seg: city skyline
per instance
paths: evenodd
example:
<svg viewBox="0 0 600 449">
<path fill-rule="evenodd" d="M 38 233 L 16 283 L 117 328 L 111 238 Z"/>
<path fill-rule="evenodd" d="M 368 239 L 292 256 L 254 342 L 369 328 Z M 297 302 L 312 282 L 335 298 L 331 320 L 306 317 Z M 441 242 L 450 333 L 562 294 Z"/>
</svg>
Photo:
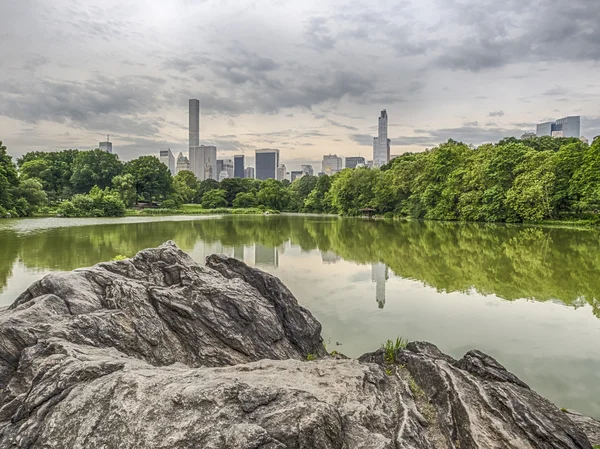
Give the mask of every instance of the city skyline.
<svg viewBox="0 0 600 449">
<path fill-rule="evenodd" d="M 0 12 L 6 23 L 0 56 L 4 62 L 0 99 L 0 136 L 14 157 L 33 150 L 90 149 L 110 132 L 116 153 L 125 161 L 169 147 L 175 153 L 189 149 L 188 113 L 180 106 L 192 96 L 200 100 L 202 112 L 201 143 L 218 147 L 221 158 L 264 148 L 279 148 L 289 168 L 308 160 L 316 166 L 324 153 L 370 158 L 378 124 L 372 121 L 384 107 L 390 116 L 389 133 L 395 154 L 427 149 L 451 138 L 475 145 L 536 130 L 534 125 L 569 115 L 582 115 L 581 133 L 590 139 L 600 133 L 600 87 L 594 66 L 600 62 L 594 19 L 600 12 L 600 3 L 575 0 L 557 10 L 550 0 L 540 0 L 534 8 L 517 8 L 514 3 L 485 3 L 467 0 L 450 9 L 443 0 L 409 1 L 402 7 L 389 3 L 337 1 L 326 4 L 312 0 L 298 4 L 242 1 L 220 7 L 215 0 L 197 3 L 132 0 L 125 6 L 115 0 L 59 1 L 52 8 L 34 7 L 40 0 L 1 3 Z M 217 23 L 229 23 L 226 33 L 215 33 Z M 278 46 L 271 45 L 271 35 L 279 35 Z M 27 34 L 32 23 L 36 28 L 35 36 Z M 506 25 L 502 29 L 492 26 L 500 21 Z M 364 22 L 376 25 L 365 30 Z M 201 52 L 195 43 L 204 42 Z M 94 33 L 95 28 L 111 32 Z"/>
</svg>

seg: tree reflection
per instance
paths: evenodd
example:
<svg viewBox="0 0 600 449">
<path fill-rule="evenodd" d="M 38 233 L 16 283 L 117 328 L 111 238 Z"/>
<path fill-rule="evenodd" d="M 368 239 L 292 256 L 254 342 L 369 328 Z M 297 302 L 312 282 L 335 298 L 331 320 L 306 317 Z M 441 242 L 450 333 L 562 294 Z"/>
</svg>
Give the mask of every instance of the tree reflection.
<svg viewBox="0 0 600 449">
<path fill-rule="evenodd" d="M 193 254 L 197 245 L 216 244 L 232 250 L 230 255 L 244 258 L 244 248 L 254 248 L 254 263 L 277 267 L 282 246 L 287 243 L 307 251 L 320 250 L 323 262 L 333 263 L 338 257 L 362 264 L 385 265 L 399 277 L 417 280 L 440 291 L 449 292 L 469 292 L 474 290 L 483 295 L 493 294 L 508 300 L 524 298 L 539 301 L 558 300 L 575 307 L 586 302 L 593 306 L 595 315 L 600 316 L 600 277 L 599 233 L 593 230 L 528 227 L 515 225 L 477 224 L 408 221 L 404 222 L 372 221 L 331 217 L 289 216 L 227 216 L 222 218 L 187 221 L 108 224 L 76 227 L 64 227 L 23 235 L 10 231 L 0 232 L 0 288 L 6 284 L 13 264 L 19 257 L 27 267 L 60 270 L 70 270 L 108 260 L 119 254 L 131 256 L 143 248 L 153 247 L 172 239 L 184 250 Z M 377 286 L 377 299 L 381 306 L 385 301 L 385 281 L 382 292 Z M 197 253 L 197 260 L 204 257 Z"/>
</svg>

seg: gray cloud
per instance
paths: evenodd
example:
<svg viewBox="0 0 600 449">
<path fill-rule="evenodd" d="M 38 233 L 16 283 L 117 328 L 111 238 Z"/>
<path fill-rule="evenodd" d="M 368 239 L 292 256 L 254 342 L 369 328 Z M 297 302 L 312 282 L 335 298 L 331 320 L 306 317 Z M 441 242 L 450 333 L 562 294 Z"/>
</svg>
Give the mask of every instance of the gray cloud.
<svg viewBox="0 0 600 449">
<path fill-rule="evenodd" d="M 349 130 L 356 131 L 359 129 L 355 127 L 348 125 L 329 119 L 328 118 L 327 123 L 330 125 L 335 127 L 344 128 Z"/>
<path fill-rule="evenodd" d="M 330 50 L 334 48 L 336 42 L 329 29 L 326 25 L 327 19 L 323 17 L 311 17 L 306 23 L 304 35 L 308 46 L 319 51 Z"/>
<path fill-rule="evenodd" d="M 503 111 L 501 110 L 497 111 L 495 111 L 489 112 L 488 116 L 491 117 L 501 117 L 505 115 Z"/>
</svg>

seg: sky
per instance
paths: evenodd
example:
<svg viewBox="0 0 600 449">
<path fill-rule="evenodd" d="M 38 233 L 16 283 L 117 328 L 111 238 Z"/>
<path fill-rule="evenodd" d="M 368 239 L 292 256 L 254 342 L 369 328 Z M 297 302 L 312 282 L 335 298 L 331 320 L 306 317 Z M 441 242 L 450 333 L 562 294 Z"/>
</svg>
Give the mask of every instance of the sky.
<svg viewBox="0 0 600 449">
<path fill-rule="evenodd" d="M 198 98 L 201 103 L 201 144 L 216 145 L 221 158 L 244 153 L 251 165 L 255 149 L 280 148 L 282 161 L 292 170 L 307 162 L 319 165 L 323 154 L 335 153 L 341 156 L 372 156 L 372 138 L 377 132 L 377 119 L 382 108 L 388 110 L 392 154 L 428 149 L 450 138 L 476 145 L 533 130 L 536 123 L 571 115 L 582 115 L 582 134 L 591 139 L 600 133 L 600 0 L 592 0 L 408 0 L 104 0 L 2 0 L 0 6 L 0 139 L 15 158 L 31 150 L 92 149 L 109 134 L 115 151 L 123 161 L 171 147 L 174 153 L 188 150 L 188 98 Z"/>
</svg>

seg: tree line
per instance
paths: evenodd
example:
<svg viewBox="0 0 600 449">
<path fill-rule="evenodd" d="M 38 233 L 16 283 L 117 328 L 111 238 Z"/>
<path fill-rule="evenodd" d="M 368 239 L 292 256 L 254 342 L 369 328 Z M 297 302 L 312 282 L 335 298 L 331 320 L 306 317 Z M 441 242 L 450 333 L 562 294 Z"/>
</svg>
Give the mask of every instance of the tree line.
<svg viewBox="0 0 600 449">
<path fill-rule="evenodd" d="M 346 169 L 331 176 L 305 176 L 292 182 L 286 181 L 229 178 L 218 182 L 211 179 L 199 182 L 190 171 L 182 171 L 173 177 L 166 166 L 153 156 L 143 156 L 125 163 L 121 162 L 117 155 L 100 150 L 87 151 L 31 152 L 18 159 L 15 167 L 0 141 L 0 215 L 28 216 L 48 206 L 55 206 L 58 213 L 67 216 L 119 216 L 138 201 L 156 204 L 165 209 L 178 210 L 182 204 L 195 203 L 207 209 L 229 207 L 240 208 L 261 207 L 283 211 L 359 215 L 362 208 L 374 208 L 380 215 L 411 217 L 420 219 L 500 222 L 537 221 L 596 214 L 600 206 L 600 137 L 590 145 L 574 138 L 541 137 L 522 140 L 509 137 L 495 144 L 486 144 L 476 147 L 452 140 L 420 153 L 406 153 L 379 169 Z"/>
</svg>

